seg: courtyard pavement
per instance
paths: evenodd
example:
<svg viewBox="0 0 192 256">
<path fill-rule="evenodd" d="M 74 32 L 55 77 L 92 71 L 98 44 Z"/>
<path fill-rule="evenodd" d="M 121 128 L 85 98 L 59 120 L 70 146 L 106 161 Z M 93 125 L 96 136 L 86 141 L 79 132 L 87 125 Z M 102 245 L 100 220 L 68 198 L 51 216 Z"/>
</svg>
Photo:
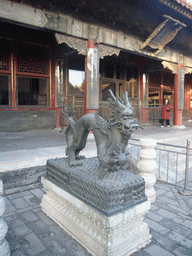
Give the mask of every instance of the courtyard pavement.
<svg viewBox="0 0 192 256">
<path fill-rule="evenodd" d="M 6 203 L 6 210 L 3 217 L 7 222 L 9 229 L 6 238 L 10 246 L 11 252 L 11 256 L 35 255 L 42 256 L 76 256 L 86 256 L 90 255 L 84 248 L 42 212 L 40 204 L 45 190 L 41 185 L 36 188 L 30 189 L 19 193 L 9 194 L 5 195 Z M 158 182 L 155 184 L 156 196 L 156 200 L 152 205 L 151 209 L 145 216 L 145 221 L 148 225 L 152 236 L 152 240 L 150 244 L 132 255 L 137 256 L 179 256 L 192 255 L 192 189 L 185 195 L 174 186 Z M 13 170 L 39 165 L 45 165 L 46 159 L 56 157 L 61 157 L 65 155 L 65 137 L 64 132 L 54 131 L 49 130 L 47 131 L 38 131 L 19 133 L 0 133 L 0 165 L 1 171 L 7 172 Z M 133 133 L 132 138 L 141 138 L 145 137 L 152 138 L 169 143 L 184 145 L 187 139 L 192 139 L 192 123 L 186 122 L 184 127 L 180 127 L 160 128 L 159 125 L 144 124 L 144 130 L 139 129 Z M 91 156 L 96 154 L 95 142 L 90 134 L 88 141 L 87 146 L 84 152 L 86 156 Z"/>
</svg>

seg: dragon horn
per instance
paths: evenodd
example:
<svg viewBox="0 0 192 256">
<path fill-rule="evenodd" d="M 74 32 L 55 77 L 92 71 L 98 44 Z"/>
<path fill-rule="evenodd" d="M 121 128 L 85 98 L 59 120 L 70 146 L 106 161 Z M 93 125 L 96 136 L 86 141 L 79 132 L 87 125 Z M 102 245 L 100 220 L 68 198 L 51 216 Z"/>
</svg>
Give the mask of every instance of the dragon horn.
<svg viewBox="0 0 192 256">
<path fill-rule="evenodd" d="M 111 101 L 109 98 L 109 100 L 112 106 L 117 107 L 124 108 L 123 104 L 120 102 L 122 102 L 117 92 L 116 96 L 117 95 L 116 97 L 115 97 L 112 91 L 109 89 L 109 93 L 110 93 L 112 97 Z"/>
<path fill-rule="evenodd" d="M 116 108 L 118 104 L 117 101 L 117 100 L 113 93 L 111 89 L 109 89 L 109 92 L 112 98 L 110 98 L 108 99 L 112 107 Z"/>
<path fill-rule="evenodd" d="M 131 105 L 128 98 L 128 92 L 126 90 L 124 97 L 125 105 L 130 108 L 131 108 Z"/>
<path fill-rule="evenodd" d="M 122 104 L 123 103 L 121 98 L 120 97 L 118 91 L 116 94 L 116 99 Z"/>
<path fill-rule="evenodd" d="M 116 98 L 110 88 L 109 90 L 110 95 L 111 94 L 113 100 L 116 101 Z"/>
</svg>

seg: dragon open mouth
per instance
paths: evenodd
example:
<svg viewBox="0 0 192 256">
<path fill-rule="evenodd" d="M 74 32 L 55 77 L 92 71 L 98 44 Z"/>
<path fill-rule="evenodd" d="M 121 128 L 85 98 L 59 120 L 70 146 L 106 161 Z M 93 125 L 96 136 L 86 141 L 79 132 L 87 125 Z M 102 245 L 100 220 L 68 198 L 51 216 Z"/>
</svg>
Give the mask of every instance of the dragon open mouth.
<svg viewBox="0 0 192 256">
<path fill-rule="evenodd" d="M 128 125 L 127 125 L 123 123 L 122 124 L 122 130 L 124 133 L 128 133 L 133 131 L 133 129 L 142 128 L 138 123 L 132 123 Z"/>
</svg>

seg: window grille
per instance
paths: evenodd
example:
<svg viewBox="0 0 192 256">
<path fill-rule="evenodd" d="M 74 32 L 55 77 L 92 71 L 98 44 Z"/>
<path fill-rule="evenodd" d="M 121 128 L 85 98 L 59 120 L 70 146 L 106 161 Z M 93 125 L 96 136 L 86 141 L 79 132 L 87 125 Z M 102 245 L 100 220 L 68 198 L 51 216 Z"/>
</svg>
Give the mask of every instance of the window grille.
<svg viewBox="0 0 192 256">
<path fill-rule="evenodd" d="M 7 54 L 1 54 L 0 52 L 0 70 L 3 71 L 9 71 L 9 58 Z"/>
<path fill-rule="evenodd" d="M 25 73 L 43 75 L 48 75 L 48 53 L 46 49 L 30 46 L 19 45 L 18 47 L 17 56 L 17 72 L 20 73 Z"/>
</svg>

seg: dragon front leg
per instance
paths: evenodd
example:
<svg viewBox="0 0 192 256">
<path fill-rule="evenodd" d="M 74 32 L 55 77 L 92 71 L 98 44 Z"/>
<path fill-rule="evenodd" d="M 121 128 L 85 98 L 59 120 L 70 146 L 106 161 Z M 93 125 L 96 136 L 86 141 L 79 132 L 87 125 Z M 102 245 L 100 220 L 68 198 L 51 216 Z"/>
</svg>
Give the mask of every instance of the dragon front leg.
<svg viewBox="0 0 192 256">
<path fill-rule="evenodd" d="M 80 156 L 75 154 L 75 150 L 73 148 L 69 148 L 67 149 L 69 164 L 71 167 L 74 166 L 79 166 L 83 164 L 83 163 L 82 161 L 78 161 L 84 158 L 84 156 Z"/>
</svg>

